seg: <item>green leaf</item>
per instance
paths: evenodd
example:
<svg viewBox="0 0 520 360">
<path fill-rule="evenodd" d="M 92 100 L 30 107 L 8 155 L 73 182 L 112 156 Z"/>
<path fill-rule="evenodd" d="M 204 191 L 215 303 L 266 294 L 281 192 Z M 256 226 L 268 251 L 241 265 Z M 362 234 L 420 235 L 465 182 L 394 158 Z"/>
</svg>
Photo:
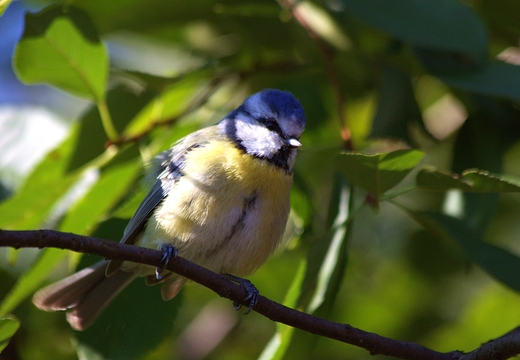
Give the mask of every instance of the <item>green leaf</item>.
<svg viewBox="0 0 520 360">
<path fill-rule="evenodd" d="M 209 86 L 206 78 L 207 74 L 196 72 L 191 73 L 166 89 L 155 99 L 142 109 L 128 125 L 125 131 L 125 136 L 134 136 L 140 134 L 150 128 L 151 125 L 157 122 L 170 120 L 178 116 L 188 110 L 189 105 L 201 90 L 205 86 Z"/>
<path fill-rule="evenodd" d="M 293 327 L 280 323 L 276 323 L 277 330 L 262 352 L 258 359 L 261 360 L 279 360 L 283 359 L 290 342 L 295 329 Z M 305 277 L 305 262 L 301 261 L 296 274 L 283 302 L 283 305 L 293 309 L 297 304 L 298 298 L 299 298 L 302 284 Z"/>
<path fill-rule="evenodd" d="M 415 99 L 414 93 L 410 77 L 404 72 L 389 66 L 385 66 L 379 90 L 379 99 L 376 114 L 373 121 L 371 138 L 389 138 L 402 140 L 408 143 L 412 143 L 410 136 L 410 124 L 423 124 L 420 110 Z"/>
<path fill-rule="evenodd" d="M 520 184 L 519 182 L 500 175 L 494 174 L 481 170 L 467 170 L 462 173 L 463 177 L 469 181 L 474 189 L 478 189 L 478 192 L 467 192 L 463 193 L 463 211 L 460 217 L 466 222 L 467 226 L 474 230 L 478 234 L 484 234 L 495 216 L 497 211 L 499 196 L 500 193 L 512 193 L 520 191 Z"/>
<path fill-rule="evenodd" d="M 496 61 L 489 63 L 481 70 L 468 73 L 464 73 L 457 75 L 439 75 L 440 79 L 450 86 L 472 92 L 486 95 L 504 97 L 516 100 L 520 99 L 520 89 L 518 85 L 520 81 L 520 66 Z"/>
<path fill-rule="evenodd" d="M 0 305 L 0 316 L 10 312 L 14 309 L 40 286 L 57 264 L 67 256 L 68 252 L 58 249 L 48 248 L 43 250 L 37 260 L 19 279 L 15 285 L 5 297 Z"/>
<path fill-rule="evenodd" d="M 108 58 L 106 50 L 100 40 L 94 27 L 87 14 L 81 10 L 72 6 L 57 5 L 46 8 L 38 13 L 26 13 L 24 33 L 16 48 L 13 61 L 14 67 L 20 79 L 27 84 L 47 83 L 80 96 L 94 99 L 97 101 L 103 98 L 108 74 Z"/>
<path fill-rule="evenodd" d="M 0 354 L 7 345 L 8 345 L 9 341 L 16 332 L 20 326 L 20 322 L 12 317 L 4 317 L 0 319 Z"/>
<path fill-rule="evenodd" d="M 92 231 L 114 206 L 118 204 L 127 193 L 131 185 L 135 183 L 136 177 L 140 174 L 141 168 L 141 164 L 140 159 L 109 167 L 101 172 L 101 177 L 84 196 L 67 214 L 59 228 L 60 231 L 82 234 L 90 234 Z"/>
<path fill-rule="evenodd" d="M 510 179 L 498 174 L 494 174 L 484 170 L 470 169 L 463 172 L 461 176 L 454 174 L 450 174 L 431 169 L 422 169 L 417 175 L 417 185 L 424 189 L 438 191 L 446 191 L 452 189 L 459 189 L 465 192 L 496 192 L 500 193 L 513 192 L 520 192 L 520 181 Z"/>
<path fill-rule="evenodd" d="M 82 116 L 79 126 L 80 130 L 77 145 L 70 163 L 70 170 L 81 167 L 101 154 L 106 150 L 107 137 L 97 108 L 93 106 Z M 107 105 L 110 112 L 115 127 L 117 131 L 122 132 L 125 128 L 140 111 L 151 101 L 156 94 L 150 91 L 144 91 L 137 93 L 123 86 L 119 86 L 110 90 L 107 94 Z"/>
<path fill-rule="evenodd" d="M 170 335 L 183 298 L 182 293 L 171 300 L 166 302 L 162 300 L 160 293 L 160 286 L 147 287 L 141 277 L 130 284 L 117 296 L 103 312 L 93 325 L 85 331 L 75 333 L 79 343 L 78 348 L 81 358 L 86 349 L 93 350 L 107 359 L 135 359 L 140 358 L 160 344 L 166 337 Z"/>
<path fill-rule="evenodd" d="M 421 212 L 409 211 L 410 216 L 430 231 L 434 233 L 443 239 L 456 244 L 469 259 L 480 267 L 497 280 L 514 290 L 520 293 L 520 279 L 517 275 L 520 271 L 520 258 L 506 250 L 490 243 L 484 242 L 481 238 L 468 228 L 464 222 L 458 219 L 443 214 L 430 212 Z"/>
<path fill-rule="evenodd" d="M 339 156 L 337 163 L 338 169 L 346 178 L 351 183 L 364 189 L 377 199 L 388 190 L 397 185 L 420 161 L 424 157 L 424 153 L 416 150 L 399 150 L 389 153 L 381 153 L 372 155 L 357 153 L 344 153 Z"/>
<path fill-rule="evenodd" d="M 506 152 L 518 139 L 518 130 L 516 130 L 518 122 L 518 112 L 512 104 L 508 105 L 505 101 L 474 94 L 470 113 L 463 125 L 458 131 L 453 149 L 453 159 L 451 167 L 454 173 L 462 173 L 470 168 L 484 169 L 496 173 L 502 173 L 503 161 Z M 457 210 L 466 222 L 479 234 L 483 234 L 487 229 L 495 215 L 498 208 L 499 193 L 486 193 L 464 192 L 459 203 L 461 207 Z"/>
<path fill-rule="evenodd" d="M 416 177 L 416 185 L 424 189 L 436 191 L 446 191 L 452 189 L 459 189 L 465 191 L 471 191 L 472 189 L 471 184 L 468 183 L 466 179 L 456 174 L 450 174 L 442 172 L 429 168 L 425 168 L 420 170 Z"/>
<path fill-rule="evenodd" d="M 80 174 L 77 172 L 68 173 L 67 169 L 73 149 L 77 140 L 78 132 L 73 129 L 69 137 L 56 149 L 49 152 L 26 179 L 25 182 L 15 195 L 4 202 L 0 204 L 0 228 L 12 230 L 25 230 L 37 228 L 42 226 L 48 218 L 53 207 L 57 202 L 69 189 L 78 179 Z"/>
<path fill-rule="evenodd" d="M 473 185 L 473 187 L 478 189 L 484 192 L 520 192 L 520 181 L 498 174 L 494 174 L 484 170 L 472 169 L 463 172 L 462 176 L 470 181 Z"/>
<path fill-rule="evenodd" d="M 328 233 L 330 237 L 329 245 L 326 254 L 322 260 L 320 269 L 317 275 L 315 291 L 307 309 L 309 313 L 314 313 L 319 309 L 323 311 L 318 316 L 325 316 L 332 308 L 338 291 L 343 279 L 347 263 L 347 245 L 350 234 L 350 225 L 347 221 L 351 210 L 351 190 L 342 178 L 338 186 L 339 193 L 336 204 L 337 208 L 335 218 L 331 228 Z"/>
<path fill-rule="evenodd" d="M 340 22 L 347 30 L 351 23 L 348 18 L 348 14 L 351 13 L 371 25 L 384 31 L 405 42 L 415 46 L 430 49 L 444 50 L 456 53 L 463 53 L 478 62 L 485 60 L 487 52 L 487 33 L 485 25 L 472 9 L 461 2 L 456 0 L 403 0 L 399 1 L 385 0 L 337 0 L 328 4 L 333 4 L 333 10 Z"/>
</svg>

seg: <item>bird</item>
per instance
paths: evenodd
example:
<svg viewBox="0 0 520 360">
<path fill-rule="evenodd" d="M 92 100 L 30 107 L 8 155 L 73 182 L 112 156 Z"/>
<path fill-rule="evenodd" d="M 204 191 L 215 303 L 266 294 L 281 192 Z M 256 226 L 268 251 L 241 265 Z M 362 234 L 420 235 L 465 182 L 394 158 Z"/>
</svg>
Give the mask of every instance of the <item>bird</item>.
<svg viewBox="0 0 520 360">
<path fill-rule="evenodd" d="M 154 158 L 148 169 L 153 185 L 124 230 L 121 242 L 149 248 L 162 249 L 166 263 L 172 256 L 180 256 L 217 273 L 226 274 L 247 288 L 251 309 L 259 292 L 245 277 L 257 270 L 275 250 L 280 243 L 286 226 L 290 210 L 290 192 L 293 181 L 293 168 L 298 148 L 302 146 L 300 139 L 306 124 L 304 109 L 298 99 L 291 92 L 274 89 L 265 89 L 246 98 L 243 103 L 214 125 L 196 131 L 179 140 L 170 148 Z M 66 319 L 74 330 L 83 330 L 89 327 L 108 304 L 124 287 L 137 277 L 144 277 L 147 285 L 162 283 L 161 293 L 163 300 L 170 300 L 178 294 L 187 279 L 167 270 L 120 260 L 104 260 L 36 292 L 32 302 L 40 309 L 47 311 L 67 310 Z"/>
</svg>

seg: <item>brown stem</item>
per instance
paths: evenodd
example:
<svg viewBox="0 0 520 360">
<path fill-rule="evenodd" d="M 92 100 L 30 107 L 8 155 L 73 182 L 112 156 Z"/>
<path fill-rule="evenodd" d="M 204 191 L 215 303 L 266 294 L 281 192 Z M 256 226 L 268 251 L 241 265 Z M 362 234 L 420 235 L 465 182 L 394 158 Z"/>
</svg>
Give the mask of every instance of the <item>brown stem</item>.
<svg viewBox="0 0 520 360">
<path fill-rule="evenodd" d="M 158 127 L 165 127 L 170 126 L 182 118 L 188 115 L 199 108 L 207 102 L 213 93 L 217 90 L 219 85 L 225 80 L 226 76 L 216 76 L 209 82 L 197 96 L 195 96 L 182 112 L 175 116 L 161 121 L 151 120 L 147 128 L 139 133 L 129 136 L 123 134 L 117 139 L 113 141 L 108 140 L 105 146 L 107 147 L 111 145 L 119 145 L 125 143 L 138 141 L 143 137 L 153 130 Z"/>
</svg>

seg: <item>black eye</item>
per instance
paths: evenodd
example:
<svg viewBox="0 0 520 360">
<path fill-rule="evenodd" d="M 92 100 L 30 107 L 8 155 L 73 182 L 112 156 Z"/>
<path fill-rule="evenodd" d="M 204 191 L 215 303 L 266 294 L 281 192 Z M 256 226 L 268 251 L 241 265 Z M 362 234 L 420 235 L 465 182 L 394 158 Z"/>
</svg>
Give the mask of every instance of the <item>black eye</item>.
<svg viewBox="0 0 520 360">
<path fill-rule="evenodd" d="M 280 134 L 281 130 L 278 123 L 275 119 L 271 118 L 266 118 L 268 119 L 264 119 L 263 122 L 266 128 L 272 131 L 279 132 Z"/>
</svg>

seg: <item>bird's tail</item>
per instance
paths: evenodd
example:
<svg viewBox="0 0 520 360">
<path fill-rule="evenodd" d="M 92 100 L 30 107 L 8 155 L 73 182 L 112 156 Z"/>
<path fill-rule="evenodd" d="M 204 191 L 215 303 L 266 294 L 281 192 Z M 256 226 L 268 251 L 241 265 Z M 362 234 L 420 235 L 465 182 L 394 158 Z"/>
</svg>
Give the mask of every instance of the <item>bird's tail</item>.
<svg viewBox="0 0 520 360">
<path fill-rule="evenodd" d="M 67 320 L 74 329 L 79 330 L 83 330 L 92 324 L 92 323 L 101 312 L 118 293 L 135 278 L 135 274 L 130 272 L 126 272 L 119 270 L 109 277 L 104 276 L 108 262 L 102 261 L 78 272 L 62 280 L 48 286 L 38 291 L 33 298 L 33 303 L 40 309 L 47 311 L 69 310 L 67 314 Z"/>
</svg>

